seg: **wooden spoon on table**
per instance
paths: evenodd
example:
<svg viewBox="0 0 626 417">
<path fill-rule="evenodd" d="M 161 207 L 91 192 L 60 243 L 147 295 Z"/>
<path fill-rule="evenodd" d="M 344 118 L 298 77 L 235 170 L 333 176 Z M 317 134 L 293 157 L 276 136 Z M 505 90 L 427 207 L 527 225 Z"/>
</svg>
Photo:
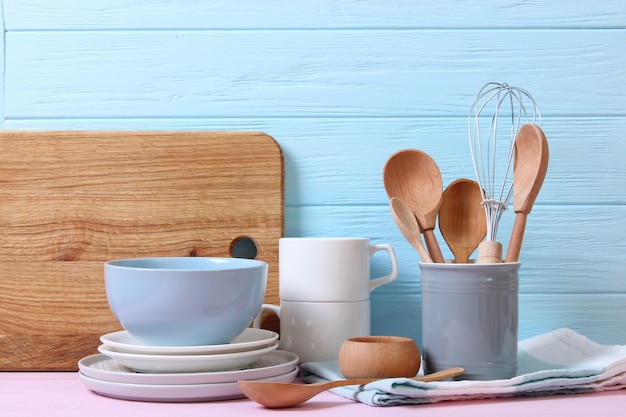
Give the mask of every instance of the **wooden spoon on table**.
<svg viewBox="0 0 626 417">
<path fill-rule="evenodd" d="M 414 214 L 408 206 L 403 201 L 396 197 L 392 197 L 390 200 L 390 209 L 393 217 L 399 229 L 408 242 L 416 249 L 423 262 L 433 262 L 426 249 L 423 245 L 421 239 L 421 232 Z"/>
<path fill-rule="evenodd" d="M 425 152 L 415 149 L 406 149 L 397 152 L 390 157 L 386 163 L 383 172 L 384 185 L 389 198 L 398 197 L 407 204 L 414 213 L 426 243 L 430 256 L 434 262 L 445 262 L 433 231 L 440 205 L 443 191 L 442 180 L 439 168 L 433 159 Z"/>
<path fill-rule="evenodd" d="M 262 381 L 238 381 L 237 383 L 242 392 L 250 399 L 268 408 L 283 408 L 292 407 L 300 404 L 320 393 L 326 390 L 342 386 L 355 385 L 362 385 L 377 381 L 380 379 L 348 379 L 346 380 L 339 380 L 309 384 L 297 384 L 280 382 Z M 410 378 L 411 380 L 427 382 L 438 381 L 459 375 L 464 372 L 464 368 L 449 368 L 449 369 L 433 373 L 425 376 Z"/>
<path fill-rule="evenodd" d="M 541 128 L 533 124 L 526 124 L 519 129 L 514 146 L 514 175 L 513 190 L 514 210 L 516 215 L 505 260 L 505 262 L 517 262 L 518 260 L 526 224 L 527 217 L 530 212 L 543 183 L 548 167 L 549 153 L 547 139 Z"/>
<path fill-rule="evenodd" d="M 451 182 L 443 193 L 439 214 L 439 229 L 455 257 L 455 263 L 467 263 L 470 256 L 486 236 L 487 226 L 485 211 L 481 204 L 483 199 L 479 184 L 473 180 L 462 178 Z"/>
</svg>

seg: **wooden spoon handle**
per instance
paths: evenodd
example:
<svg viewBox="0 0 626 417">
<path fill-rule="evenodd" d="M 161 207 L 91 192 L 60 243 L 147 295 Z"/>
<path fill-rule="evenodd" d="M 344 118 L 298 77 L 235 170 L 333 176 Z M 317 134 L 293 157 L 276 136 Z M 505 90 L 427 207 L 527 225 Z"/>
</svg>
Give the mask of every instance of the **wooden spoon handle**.
<svg viewBox="0 0 626 417">
<path fill-rule="evenodd" d="M 527 213 L 521 212 L 517 212 L 514 223 L 506 256 L 505 262 L 516 262 L 518 261 L 525 229 L 527 217 Z"/>
<path fill-rule="evenodd" d="M 423 231 L 424 238 L 428 251 L 433 262 L 438 263 L 443 263 L 444 261 L 443 255 L 434 233 L 433 229 L 427 229 Z"/>
<path fill-rule="evenodd" d="M 421 236 L 417 235 L 410 243 L 418 253 L 421 258 L 423 262 L 430 263 L 434 262 L 433 261 L 425 247 L 423 245 L 421 241 Z"/>
<path fill-rule="evenodd" d="M 464 373 L 464 368 L 460 367 L 454 367 L 426 375 L 407 378 L 411 380 L 425 382 L 429 382 L 438 381 L 453 377 Z M 313 384 L 311 385 L 317 385 L 322 386 L 326 389 L 330 389 L 342 386 L 351 385 L 363 385 L 381 380 L 381 378 L 373 379 L 368 379 L 356 379 L 338 380 Z"/>
</svg>

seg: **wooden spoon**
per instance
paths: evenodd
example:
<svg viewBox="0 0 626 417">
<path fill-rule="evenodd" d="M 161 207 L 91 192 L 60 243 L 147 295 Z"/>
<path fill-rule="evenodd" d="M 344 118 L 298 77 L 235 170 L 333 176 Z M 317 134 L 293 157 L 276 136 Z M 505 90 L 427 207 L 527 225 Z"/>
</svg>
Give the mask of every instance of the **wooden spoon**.
<svg viewBox="0 0 626 417">
<path fill-rule="evenodd" d="M 433 231 L 440 205 L 443 191 L 442 180 L 439 168 L 433 159 L 425 152 L 415 149 L 406 149 L 395 153 L 386 162 L 383 172 L 384 185 L 389 198 L 397 197 L 404 201 L 414 213 L 426 243 L 430 256 L 434 262 L 445 262 Z"/>
<path fill-rule="evenodd" d="M 439 214 L 439 229 L 455 257 L 455 263 L 467 263 L 470 256 L 486 236 L 487 228 L 487 223 L 484 209 L 481 204 L 482 196 L 479 184 L 473 180 L 462 178 L 451 182 L 443 193 Z"/>
<path fill-rule="evenodd" d="M 237 383 L 242 392 L 250 399 L 268 408 L 283 408 L 292 407 L 300 404 L 320 393 L 326 390 L 342 386 L 353 385 L 362 385 L 377 381 L 380 379 L 348 379 L 308 384 L 297 384 L 280 382 L 260 381 L 238 381 Z M 421 377 L 407 378 L 412 380 L 419 381 L 428 382 L 441 380 L 462 374 L 465 369 L 456 367 L 437 372 Z"/>
<path fill-rule="evenodd" d="M 548 167 L 549 153 L 547 139 L 541 128 L 533 124 L 526 124 L 520 128 L 516 138 L 514 152 L 514 179 L 513 188 L 514 210 L 516 215 L 505 260 L 505 262 L 517 262 L 518 260 L 526 224 L 527 217 L 531 210 L 543 183 Z"/>
<path fill-rule="evenodd" d="M 390 209 L 393 217 L 399 229 L 408 242 L 416 249 L 423 262 L 427 262 L 432 263 L 432 260 L 422 243 L 421 238 L 421 232 L 414 214 L 408 206 L 403 201 L 396 197 L 392 197 L 390 200 Z"/>
</svg>

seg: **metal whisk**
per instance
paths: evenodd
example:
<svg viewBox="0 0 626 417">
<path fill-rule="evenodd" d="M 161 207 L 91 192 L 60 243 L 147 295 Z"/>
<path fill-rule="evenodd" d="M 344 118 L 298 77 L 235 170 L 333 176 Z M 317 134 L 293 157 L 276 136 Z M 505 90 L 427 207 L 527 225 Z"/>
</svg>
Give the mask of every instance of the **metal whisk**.
<svg viewBox="0 0 626 417">
<path fill-rule="evenodd" d="M 486 213 L 487 225 L 486 240 L 479 245 L 477 263 L 502 263 L 502 246 L 496 239 L 499 222 L 503 212 L 507 209 L 512 194 L 513 182 L 513 171 L 512 167 L 515 139 L 521 126 L 526 123 L 541 124 L 541 115 L 537 104 L 528 91 L 517 87 L 512 87 L 505 83 L 489 82 L 480 90 L 470 112 L 468 124 L 470 148 L 476 177 L 482 191 L 482 205 Z"/>
</svg>

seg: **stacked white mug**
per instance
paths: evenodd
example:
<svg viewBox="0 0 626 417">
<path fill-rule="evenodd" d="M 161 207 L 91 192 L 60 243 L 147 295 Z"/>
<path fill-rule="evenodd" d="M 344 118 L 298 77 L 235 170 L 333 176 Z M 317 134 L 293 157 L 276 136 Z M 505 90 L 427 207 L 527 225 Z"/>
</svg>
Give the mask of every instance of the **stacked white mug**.
<svg viewBox="0 0 626 417">
<path fill-rule="evenodd" d="M 301 362 L 335 360 L 344 340 L 351 337 L 370 335 L 370 292 L 381 285 L 394 281 L 398 275 L 397 260 L 393 248 L 388 244 L 371 244 L 369 238 L 281 238 L 279 244 L 279 288 L 280 306 L 264 304 L 258 322 L 263 312 L 270 309 L 280 317 L 280 348 L 297 354 Z M 370 265 L 372 256 L 379 251 L 387 251 L 391 262 L 391 273 L 382 277 L 370 279 Z"/>
</svg>

